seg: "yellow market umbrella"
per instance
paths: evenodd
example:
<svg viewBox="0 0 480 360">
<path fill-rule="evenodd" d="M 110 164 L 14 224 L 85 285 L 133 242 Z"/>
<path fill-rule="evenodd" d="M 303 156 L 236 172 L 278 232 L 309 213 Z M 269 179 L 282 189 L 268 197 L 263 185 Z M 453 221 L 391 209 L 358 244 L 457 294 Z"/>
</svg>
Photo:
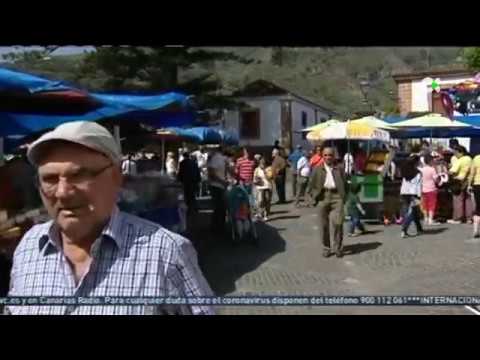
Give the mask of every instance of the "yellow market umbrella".
<svg viewBox="0 0 480 360">
<path fill-rule="evenodd" d="M 350 120 L 352 124 L 353 123 L 356 123 L 369 125 L 376 128 L 387 130 L 397 130 L 397 128 L 386 122 L 373 116 L 366 116 L 368 117 L 364 117 L 357 119 Z"/>
<path fill-rule="evenodd" d="M 390 125 L 399 128 L 416 128 L 414 127 L 423 128 L 458 128 L 471 127 L 471 125 L 445 117 L 439 114 L 432 113 L 427 115 L 422 116 L 406 120 L 392 124 Z"/>
<path fill-rule="evenodd" d="M 430 130 L 430 143 L 432 143 L 433 134 L 435 129 L 457 129 L 473 127 L 470 125 L 459 121 L 453 120 L 440 114 L 433 113 L 422 116 L 406 120 L 393 124 L 391 124 L 399 129 L 406 128 L 419 128 L 427 130 Z"/>
<path fill-rule="evenodd" d="M 301 132 L 308 132 L 320 130 L 335 124 L 340 123 L 342 122 L 340 121 L 335 119 L 331 119 L 329 120 L 315 125 L 301 130 Z"/>
<path fill-rule="evenodd" d="M 362 123 L 356 123 L 352 121 L 341 122 L 319 130 L 313 131 L 307 134 L 307 139 L 314 142 L 318 141 L 333 140 L 376 140 L 386 142 L 390 141 L 390 135 L 387 131 Z"/>
</svg>

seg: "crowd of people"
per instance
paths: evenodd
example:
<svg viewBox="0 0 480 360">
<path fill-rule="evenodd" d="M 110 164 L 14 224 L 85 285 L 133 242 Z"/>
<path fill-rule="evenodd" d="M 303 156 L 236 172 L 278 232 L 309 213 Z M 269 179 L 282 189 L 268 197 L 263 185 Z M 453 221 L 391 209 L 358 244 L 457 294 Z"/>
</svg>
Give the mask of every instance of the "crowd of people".
<svg viewBox="0 0 480 360">
<path fill-rule="evenodd" d="M 352 175 L 364 174 L 368 155 L 362 146 L 352 146 L 340 156 L 338 148 L 317 146 L 312 151 L 306 151 L 299 144 L 289 155 L 276 141 L 271 153 L 254 153 L 244 146 L 238 154 L 219 146 L 209 149 L 199 145 L 195 150 L 179 149 L 177 161 L 174 151 L 167 154 L 164 167 L 166 174 L 183 184 L 186 204 L 191 215 L 197 211 L 197 198 L 202 194 L 210 194 L 213 209 L 211 229 L 213 236 L 224 237 L 227 217 L 229 213 L 227 195 L 233 186 L 241 186 L 248 195 L 252 218 L 258 221 L 269 221 L 274 192 L 278 200 L 277 204 L 286 204 L 286 184 L 287 172 L 291 173 L 291 191 L 295 207 L 323 207 L 321 228 L 333 220 L 335 225 L 342 226 L 334 236 L 336 242 L 341 244 L 344 214 L 349 218 L 348 236 L 358 236 L 367 232 L 361 219 L 365 212 L 360 200 L 361 185 L 350 182 Z M 415 223 L 416 235 L 422 234 L 425 226 L 434 226 L 446 221 L 452 224 L 467 222 L 473 224 L 475 238 L 480 236 L 480 212 L 478 208 L 474 213 L 474 204 L 480 204 L 480 155 L 474 158 L 453 138 L 448 149 L 434 148 L 427 141 L 423 141 L 420 149 L 412 152 L 406 160 L 400 163 L 394 160 L 395 149 L 391 146 L 382 148 L 387 153 L 385 164 L 379 167 L 390 180 L 401 179 L 399 191 L 401 205 L 393 220 L 401 226 L 401 237 L 409 237 L 411 224 Z M 132 156 L 127 156 L 122 164 L 123 173 L 136 173 L 136 166 Z M 341 170 L 334 179 L 338 184 L 329 182 L 332 166 Z M 438 202 L 451 205 L 438 208 Z M 333 187 L 339 192 L 330 192 Z M 386 218 L 385 224 L 391 224 Z M 326 200 L 321 197 L 328 195 Z"/>
<path fill-rule="evenodd" d="M 435 149 L 426 141 L 422 142 L 422 148 L 420 152 L 412 154 L 401 169 L 402 177 L 401 195 L 404 203 L 404 217 L 402 225 L 402 237 L 409 237 L 408 229 L 411 222 L 415 222 L 418 234 L 422 234 L 423 230 L 420 219 L 424 216 L 426 225 L 439 225 L 438 220 L 446 221 L 451 224 L 457 224 L 466 223 L 473 224 L 473 238 L 479 238 L 480 215 L 480 155 L 473 157 L 468 152 L 465 147 L 460 145 L 456 139 L 451 139 L 448 149 L 444 151 L 440 146 Z M 441 209 L 436 206 L 439 202 L 443 203 Z M 449 161 L 447 157 L 452 154 Z"/>
</svg>

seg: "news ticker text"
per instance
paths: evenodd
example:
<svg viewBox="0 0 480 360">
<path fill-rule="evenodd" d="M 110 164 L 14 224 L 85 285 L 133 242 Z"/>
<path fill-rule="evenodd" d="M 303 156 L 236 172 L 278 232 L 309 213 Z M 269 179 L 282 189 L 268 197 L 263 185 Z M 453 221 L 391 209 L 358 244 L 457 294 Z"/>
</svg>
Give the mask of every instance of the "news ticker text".
<svg viewBox="0 0 480 360">
<path fill-rule="evenodd" d="M 127 306 L 138 305 L 150 306 L 161 305 L 198 305 L 221 306 L 447 306 L 480 305 L 480 296 L 237 296 L 215 297 L 116 297 L 112 296 L 92 297 L 55 297 L 34 296 L 30 297 L 10 297 L 0 298 L 0 305 L 15 306 L 50 306 L 54 305 L 95 306 L 123 305 Z"/>
</svg>

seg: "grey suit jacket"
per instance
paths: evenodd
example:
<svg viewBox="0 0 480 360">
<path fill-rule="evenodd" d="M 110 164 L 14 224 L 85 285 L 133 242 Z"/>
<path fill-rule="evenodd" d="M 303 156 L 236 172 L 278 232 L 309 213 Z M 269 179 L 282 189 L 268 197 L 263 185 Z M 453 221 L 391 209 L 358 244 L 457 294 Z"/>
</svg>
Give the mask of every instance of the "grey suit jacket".
<svg viewBox="0 0 480 360">
<path fill-rule="evenodd" d="M 308 193 L 317 201 L 322 201 L 324 196 L 324 186 L 326 178 L 327 173 L 324 164 L 315 168 L 312 174 L 309 185 L 308 189 Z M 346 198 L 346 178 L 344 169 L 339 165 L 334 165 L 332 171 L 332 172 L 337 191 L 344 202 Z"/>
</svg>

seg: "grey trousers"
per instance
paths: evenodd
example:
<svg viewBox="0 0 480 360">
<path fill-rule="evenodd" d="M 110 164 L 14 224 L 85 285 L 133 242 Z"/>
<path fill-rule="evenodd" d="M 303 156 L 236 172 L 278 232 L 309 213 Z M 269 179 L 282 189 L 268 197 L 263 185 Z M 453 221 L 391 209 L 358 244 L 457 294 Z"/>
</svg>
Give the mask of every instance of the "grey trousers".
<svg viewBox="0 0 480 360">
<path fill-rule="evenodd" d="M 298 176 L 293 170 L 292 175 L 292 191 L 293 197 L 296 197 L 298 192 L 297 187 Z"/>
<path fill-rule="evenodd" d="M 453 219 L 458 221 L 469 220 L 472 218 L 474 209 L 472 200 L 470 195 L 466 191 L 462 191 L 459 195 L 453 195 Z"/>
<path fill-rule="evenodd" d="M 343 250 L 343 232 L 344 210 L 344 204 L 339 194 L 334 192 L 326 191 L 323 200 L 319 201 L 318 205 L 319 225 L 319 230 L 320 240 L 322 243 L 325 250 L 332 250 L 335 252 Z M 333 235 L 333 248 L 331 245 L 330 233 Z"/>
<path fill-rule="evenodd" d="M 309 177 L 306 177 L 298 176 L 297 181 L 297 188 L 296 199 L 295 203 L 298 204 L 300 203 L 300 198 L 306 196 L 306 190 L 308 185 Z"/>
</svg>

